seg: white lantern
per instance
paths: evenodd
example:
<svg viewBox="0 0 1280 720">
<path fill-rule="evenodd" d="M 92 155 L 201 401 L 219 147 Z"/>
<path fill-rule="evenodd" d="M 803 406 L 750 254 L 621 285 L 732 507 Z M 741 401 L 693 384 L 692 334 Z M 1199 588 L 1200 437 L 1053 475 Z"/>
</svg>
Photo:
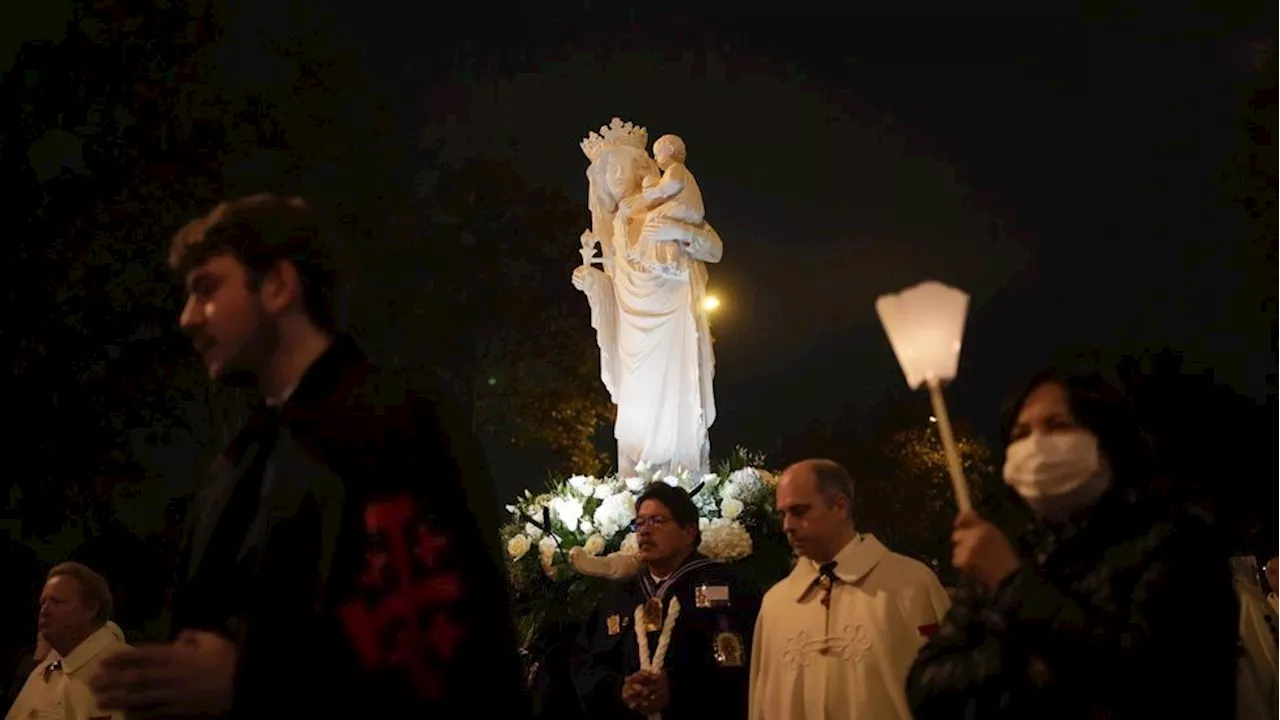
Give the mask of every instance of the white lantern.
<svg viewBox="0 0 1280 720">
<path fill-rule="evenodd" d="M 957 373 L 969 298 L 965 292 L 934 281 L 927 281 L 898 293 L 881 296 L 876 300 L 876 310 L 910 388 L 917 389 L 923 384 L 928 386 L 936 420 L 942 440 L 957 502 L 962 512 L 971 511 L 971 501 L 940 385 L 954 379 Z"/>
<path fill-rule="evenodd" d="M 911 389 L 917 389 L 924 383 L 934 379 L 939 382 L 950 381 L 956 376 L 969 299 L 967 293 L 934 281 L 928 281 L 898 293 L 878 297 L 875 308 Z"/>
</svg>

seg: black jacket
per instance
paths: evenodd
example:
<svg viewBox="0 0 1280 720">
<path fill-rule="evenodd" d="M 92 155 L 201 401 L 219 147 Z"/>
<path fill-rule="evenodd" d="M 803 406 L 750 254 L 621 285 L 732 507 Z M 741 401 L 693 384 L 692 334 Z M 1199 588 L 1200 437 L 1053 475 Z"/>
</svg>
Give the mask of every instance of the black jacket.
<svg viewBox="0 0 1280 720">
<path fill-rule="evenodd" d="M 505 581 L 497 561 L 497 520 L 490 489 L 471 438 L 439 403 L 409 390 L 408 384 L 375 369 L 350 339 L 340 338 L 313 364 L 282 409 L 260 408 L 213 468 L 212 479 L 193 505 L 174 610 L 175 629 L 211 629 L 240 645 L 234 717 L 368 717 L 389 716 L 452 717 L 476 714 L 527 718 L 529 705 L 522 691 Z"/>
<path fill-rule="evenodd" d="M 668 678 L 670 704 L 662 713 L 664 720 L 746 717 L 749 679 L 750 647 L 760 601 L 725 565 L 694 554 L 677 573 L 663 601 L 678 598 L 681 606 L 663 666 Z M 634 615 L 637 606 L 645 602 L 648 595 L 640 577 L 611 584 L 581 632 L 573 661 L 574 682 L 585 707 L 586 716 L 595 720 L 640 718 L 620 701 L 624 678 L 640 670 Z M 724 588 L 729 599 L 727 604 L 705 600 L 699 608 L 699 588 Z M 651 653 L 658 643 L 660 632 L 647 633 Z"/>
<path fill-rule="evenodd" d="M 1040 528 L 1025 540 L 1023 565 L 990 596 L 969 584 L 961 587 L 937 634 L 925 644 L 910 673 L 906 690 L 917 720 L 964 718 L 1077 718 L 1234 717 L 1237 606 L 1228 567 L 1204 522 L 1188 513 L 1172 518 L 1112 493 L 1078 521 L 1058 529 Z"/>
</svg>

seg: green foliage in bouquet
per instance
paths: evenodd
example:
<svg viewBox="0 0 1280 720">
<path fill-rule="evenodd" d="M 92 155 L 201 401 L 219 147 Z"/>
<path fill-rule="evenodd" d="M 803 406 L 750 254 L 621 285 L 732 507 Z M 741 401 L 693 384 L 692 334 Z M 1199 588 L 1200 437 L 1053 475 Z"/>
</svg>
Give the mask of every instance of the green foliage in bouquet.
<svg viewBox="0 0 1280 720">
<path fill-rule="evenodd" d="M 790 570 L 793 555 L 780 527 L 774 504 L 775 475 L 761 468 L 765 459 L 740 448 L 713 473 L 651 473 L 640 467 L 634 477 L 611 476 L 600 478 L 580 475 L 550 482 L 541 494 L 527 491 L 506 509 L 511 514 L 501 533 L 509 558 L 508 574 L 522 647 L 529 649 L 541 640 L 585 621 L 608 581 L 576 574 L 568 563 L 568 552 L 576 546 L 593 555 L 637 552 L 632 527 L 635 499 L 649 483 L 663 482 L 689 490 L 699 511 L 703 540 L 700 552 L 732 565 L 745 582 L 755 584 L 762 593 Z"/>
</svg>

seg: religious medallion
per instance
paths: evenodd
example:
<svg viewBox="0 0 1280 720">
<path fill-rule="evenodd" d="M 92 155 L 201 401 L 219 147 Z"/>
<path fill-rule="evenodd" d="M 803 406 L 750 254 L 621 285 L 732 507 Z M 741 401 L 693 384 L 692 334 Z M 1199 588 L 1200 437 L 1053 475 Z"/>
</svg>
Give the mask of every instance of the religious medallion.
<svg viewBox="0 0 1280 720">
<path fill-rule="evenodd" d="M 714 646 L 714 654 L 717 664 L 722 667 L 740 667 L 744 664 L 742 642 L 740 638 L 736 633 L 726 631 L 720 633 L 715 637 Z"/>
<path fill-rule="evenodd" d="M 661 599 L 655 596 L 649 599 L 644 606 L 644 612 L 645 630 L 648 632 L 657 632 L 662 629 L 663 617 L 663 603 Z"/>
</svg>

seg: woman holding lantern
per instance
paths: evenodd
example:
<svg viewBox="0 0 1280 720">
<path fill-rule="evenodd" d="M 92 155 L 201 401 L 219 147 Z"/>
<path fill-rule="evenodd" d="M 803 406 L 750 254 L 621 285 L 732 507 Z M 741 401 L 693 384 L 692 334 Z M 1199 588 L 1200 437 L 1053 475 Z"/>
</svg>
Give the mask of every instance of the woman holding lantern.
<svg viewBox="0 0 1280 720">
<path fill-rule="evenodd" d="M 1152 479 L 1148 447 L 1121 394 L 1097 375 L 1066 375 L 1051 371 L 1038 375 L 1015 400 L 1003 433 L 1007 448 L 1003 479 L 1032 509 L 1036 521 L 1016 547 L 997 527 L 970 510 L 959 514 L 953 536 L 953 563 L 967 576 L 939 630 L 922 649 L 908 677 L 907 691 L 916 719 L 944 718 L 1233 717 L 1237 610 L 1229 573 L 1204 519 L 1166 507 L 1145 492 Z"/>
</svg>

